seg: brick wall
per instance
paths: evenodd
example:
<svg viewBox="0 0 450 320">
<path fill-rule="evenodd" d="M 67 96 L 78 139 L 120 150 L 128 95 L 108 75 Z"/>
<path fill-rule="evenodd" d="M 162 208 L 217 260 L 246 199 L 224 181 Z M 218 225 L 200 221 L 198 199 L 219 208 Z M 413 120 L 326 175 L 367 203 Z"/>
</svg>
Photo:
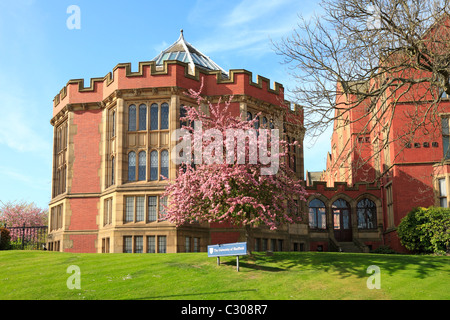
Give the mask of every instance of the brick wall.
<svg viewBox="0 0 450 320">
<path fill-rule="evenodd" d="M 240 232 L 236 231 L 216 232 L 211 231 L 210 238 L 211 236 L 211 245 L 217 244 L 232 243 L 239 242 Z"/>
<path fill-rule="evenodd" d="M 64 250 L 65 252 L 86 253 L 96 253 L 97 251 L 95 244 L 97 238 L 97 234 L 78 234 L 76 235 L 70 235 L 69 238 L 70 240 L 73 244 L 72 248 L 69 248 Z"/>
<path fill-rule="evenodd" d="M 74 145 L 73 150 L 74 154 L 71 193 L 85 193 L 100 192 L 100 180 L 99 173 L 101 158 L 99 148 L 101 137 L 99 126 L 101 122 L 102 114 L 102 110 L 90 110 L 88 111 L 78 111 L 74 112 L 73 123 L 76 127 L 76 132 L 73 136 L 73 141 Z"/>
<path fill-rule="evenodd" d="M 71 212 L 70 217 L 70 223 L 69 230 L 98 230 L 97 219 L 99 198 L 96 197 L 92 198 L 75 198 L 69 199 Z"/>
</svg>

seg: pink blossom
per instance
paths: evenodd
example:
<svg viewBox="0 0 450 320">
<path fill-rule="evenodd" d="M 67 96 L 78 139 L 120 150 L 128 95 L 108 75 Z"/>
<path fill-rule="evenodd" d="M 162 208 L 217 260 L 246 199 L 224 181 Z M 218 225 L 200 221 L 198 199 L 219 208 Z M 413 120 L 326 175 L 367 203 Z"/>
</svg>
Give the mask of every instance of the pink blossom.
<svg viewBox="0 0 450 320">
<path fill-rule="evenodd" d="M 163 196 L 168 196 L 169 202 L 166 218 L 169 222 L 179 225 L 195 222 L 230 222 L 235 225 L 254 227 L 264 225 L 273 230 L 286 223 L 295 223 L 301 221 L 301 203 L 305 202 L 306 192 L 300 180 L 295 177 L 295 173 L 282 160 L 277 174 L 269 175 L 262 175 L 261 171 L 264 166 L 260 163 L 229 164 L 222 160 L 222 163 L 206 163 L 196 164 L 195 168 L 189 164 L 180 166 L 176 179 L 170 181 Z M 201 108 L 193 107 L 186 107 L 186 117 L 181 119 L 187 123 L 201 120 L 202 130 L 215 129 L 222 133 L 229 129 L 237 129 L 244 130 L 253 129 L 256 118 L 250 121 L 244 120 L 243 114 L 238 117 L 231 117 L 229 109 L 232 97 L 228 100 L 214 105 L 208 102 L 209 114 L 202 113 Z M 282 159 L 286 158 L 288 146 L 298 145 L 297 141 L 289 145 L 286 141 L 280 141 L 280 151 L 277 156 Z M 189 96 L 195 99 L 199 105 L 206 103 L 200 95 L 201 89 L 197 92 L 190 89 Z M 192 127 L 184 126 L 190 133 L 194 142 L 195 138 Z M 207 147 L 212 141 L 203 141 L 202 149 Z M 248 142 L 245 146 L 246 155 L 250 152 Z M 200 146 L 194 143 L 193 152 Z"/>
<path fill-rule="evenodd" d="M 27 203 L 23 201 L 18 203 L 14 202 L 7 202 L 6 204 L 0 201 L 1 204 L 0 209 L 0 225 L 6 224 L 7 228 L 13 227 L 32 226 L 46 226 L 48 219 L 48 211 L 37 207 L 34 203 Z M 19 230 L 11 231 L 11 240 L 15 241 L 20 234 Z"/>
</svg>

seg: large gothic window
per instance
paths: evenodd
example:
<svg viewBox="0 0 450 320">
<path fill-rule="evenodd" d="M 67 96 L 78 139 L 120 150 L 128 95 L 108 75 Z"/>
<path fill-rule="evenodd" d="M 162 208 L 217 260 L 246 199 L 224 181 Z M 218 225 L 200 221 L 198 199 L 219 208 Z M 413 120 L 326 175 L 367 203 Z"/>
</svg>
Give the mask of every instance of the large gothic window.
<svg viewBox="0 0 450 320">
<path fill-rule="evenodd" d="M 309 224 L 310 228 L 319 229 L 326 229 L 326 216 L 325 205 L 321 200 L 317 199 L 313 199 L 309 204 Z"/>
<path fill-rule="evenodd" d="M 357 206 L 358 228 L 361 229 L 376 229 L 377 227 L 377 216 L 376 212 L 377 212 L 376 204 L 372 201 L 366 198 L 358 202 Z"/>
</svg>

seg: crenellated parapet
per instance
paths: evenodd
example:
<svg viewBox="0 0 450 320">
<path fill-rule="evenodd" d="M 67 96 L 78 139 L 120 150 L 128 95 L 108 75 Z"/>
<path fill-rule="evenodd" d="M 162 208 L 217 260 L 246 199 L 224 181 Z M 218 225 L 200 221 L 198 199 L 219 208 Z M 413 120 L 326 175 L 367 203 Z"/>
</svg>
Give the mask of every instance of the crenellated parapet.
<svg viewBox="0 0 450 320">
<path fill-rule="evenodd" d="M 116 65 L 112 71 L 102 78 L 91 78 L 89 86 L 85 86 L 85 81 L 81 79 L 70 80 L 53 99 L 53 117 L 68 106 L 76 104 L 90 105 L 100 103 L 109 97 L 115 95 L 121 90 L 130 90 L 173 87 L 178 88 L 199 90 L 203 81 L 202 94 L 209 96 L 219 96 L 232 94 L 235 96 L 244 95 L 257 98 L 278 106 L 285 104 L 283 86 L 276 82 L 271 88 L 269 79 L 258 75 L 255 83 L 252 78 L 252 73 L 243 69 L 230 70 L 227 78 L 219 70 L 207 70 L 195 67 L 195 74 L 190 74 L 188 64 L 176 60 L 164 61 L 163 66 L 157 66 L 154 61 L 140 62 L 138 71 L 132 72 L 131 63 L 123 63 Z"/>
<path fill-rule="evenodd" d="M 377 184 L 371 183 L 367 183 L 359 182 L 361 183 L 356 183 L 352 186 L 344 182 L 334 182 L 334 186 L 332 187 L 327 186 L 327 181 L 313 181 L 311 186 L 306 186 L 306 190 L 317 191 L 360 191 L 379 190 L 380 186 Z"/>
<path fill-rule="evenodd" d="M 368 194 L 374 197 L 379 198 L 381 197 L 381 188 L 379 184 L 369 183 L 357 183 L 353 185 L 349 185 L 345 182 L 334 182 L 334 186 L 332 187 L 327 186 L 327 181 L 313 181 L 313 184 L 305 187 L 306 190 L 311 197 L 319 195 L 328 199 L 332 199 L 337 197 L 340 195 L 344 195 L 352 199 L 357 199 Z"/>
</svg>

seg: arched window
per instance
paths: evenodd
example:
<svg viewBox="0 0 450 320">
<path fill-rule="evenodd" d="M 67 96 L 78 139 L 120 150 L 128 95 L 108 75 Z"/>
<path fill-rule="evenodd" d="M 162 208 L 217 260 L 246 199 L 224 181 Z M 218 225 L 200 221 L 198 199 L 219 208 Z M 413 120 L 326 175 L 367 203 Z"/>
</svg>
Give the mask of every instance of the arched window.
<svg viewBox="0 0 450 320">
<path fill-rule="evenodd" d="M 128 154 L 128 180 L 131 181 L 135 181 L 136 179 L 136 155 L 133 151 Z"/>
<path fill-rule="evenodd" d="M 168 178 L 168 174 L 169 174 L 168 170 L 169 166 L 169 154 L 167 150 L 163 150 L 162 152 L 161 150 L 161 175 L 165 177 L 166 178 Z"/>
<path fill-rule="evenodd" d="M 168 129 L 169 119 L 169 106 L 167 103 L 163 103 L 161 106 L 161 130 L 163 130 Z"/>
<path fill-rule="evenodd" d="M 376 229 L 377 227 L 377 217 L 376 210 L 377 212 L 376 204 L 372 201 L 366 198 L 358 202 L 357 206 L 358 228 L 361 229 Z"/>
<path fill-rule="evenodd" d="M 255 130 L 259 130 L 260 126 L 260 119 L 258 115 L 256 118 L 257 121 L 254 123 L 254 128 Z"/>
<path fill-rule="evenodd" d="M 267 129 L 267 125 L 268 121 L 266 117 L 264 116 L 263 115 L 262 121 L 262 125 L 264 129 Z"/>
<path fill-rule="evenodd" d="M 247 114 L 247 121 L 251 121 L 253 118 L 252 113 L 248 111 Z"/>
<path fill-rule="evenodd" d="M 157 104 L 152 104 L 150 110 L 150 130 L 158 130 L 159 127 L 158 124 L 159 119 L 158 118 L 159 108 Z"/>
<path fill-rule="evenodd" d="M 153 150 L 150 155 L 150 179 L 151 181 L 155 181 L 158 180 L 158 152 L 155 150 Z"/>
<path fill-rule="evenodd" d="M 325 205 L 321 200 L 317 199 L 314 199 L 310 201 L 309 206 L 309 224 L 310 228 L 319 229 L 326 229 L 326 220 Z"/>
<path fill-rule="evenodd" d="M 139 154 L 138 161 L 138 179 L 139 181 L 143 181 L 146 180 L 146 153 L 145 151 L 141 151 Z"/>
<path fill-rule="evenodd" d="M 146 130 L 147 118 L 147 107 L 145 104 L 141 104 L 139 107 L 139 130 Z"/>
<path fill-rule="evenodd" d="M 136 131 L 136 107 L 135 105 L 131 105 L 129 106 L 128 131 Z"/>
</svg>

